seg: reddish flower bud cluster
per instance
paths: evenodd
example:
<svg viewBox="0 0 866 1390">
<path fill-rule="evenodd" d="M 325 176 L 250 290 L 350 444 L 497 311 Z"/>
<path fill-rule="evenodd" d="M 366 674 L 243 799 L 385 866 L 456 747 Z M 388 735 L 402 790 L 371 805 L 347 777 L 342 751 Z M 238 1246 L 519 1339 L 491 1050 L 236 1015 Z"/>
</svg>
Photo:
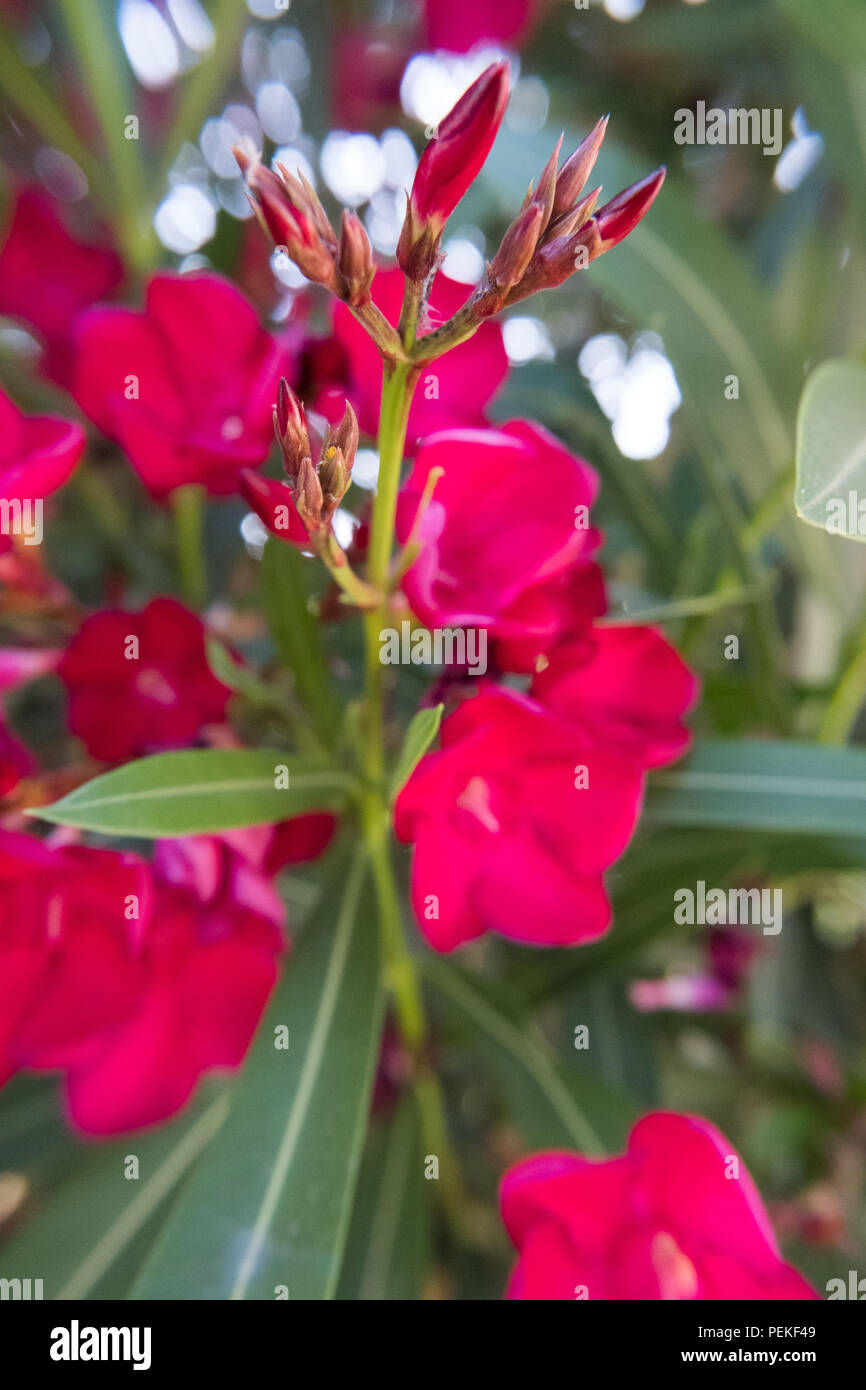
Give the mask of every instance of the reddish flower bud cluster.
<svg viewBox="0 0 866 1390">
<path fill-rule="evenodd" d="M 296 176 L 279 164 L 277 173 L 263 165 L 257 152 L 251 147 L 240 145 L 235 148 L 235 156 L 245 178 L 252 204 L 277 247 L 282 248 L 308 279 L 324 287 L 354 307 L 366 302 L 375 271 L 371 245 L 365 229 L 355 213 L 344 211 L 339 239 L 315 191 L 301 171 Z"/>
<path fill-rule="evenodd" d="M 302 544 L 308 537 L 328 528 L 334 512 L 350 486 L 351 473 L 359 441 L 358 421 L 350 403 L 346 400 L 342 418 L 336 426 L 328 426 L 320 445 L 318 463 L 314 464 L 304 408 L 297 396 L 285 380 L 281 380 L 274 415 L 275 433 L 281 448 L 292 506 L 280 524 L 277 509 L 288 507 L 285 486 L 262 478 L 250 471 L 241 478 L 244 495 L 269 530 Z"/>
<path fill-rule="evenodd" d="M 629 187 L 595 212 L 600 187 L 585 195 L 584 189 L 603 143 L 608 117 L 602 118 L 558 171 L 557 166 L 561 140 L 534 189 L 530 188 L 520 212 L 507 231 L 478 292 L 473 310 L 480 319 L 539 291 L 555 287 L 622 240 L 646 214 L 665 179 L 664 167 Z"/>
</svg>

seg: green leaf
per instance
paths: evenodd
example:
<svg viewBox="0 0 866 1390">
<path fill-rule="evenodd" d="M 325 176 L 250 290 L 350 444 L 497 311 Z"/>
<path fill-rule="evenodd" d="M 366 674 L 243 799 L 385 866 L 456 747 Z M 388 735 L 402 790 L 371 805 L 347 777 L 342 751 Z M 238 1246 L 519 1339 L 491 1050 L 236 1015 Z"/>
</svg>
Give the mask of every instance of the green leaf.
<svg viewBox="0 0 866 1390">
<path fill-rule="evenodd" d="M 789 741 L 735 740 L 708 740 L 701 743 L 685 766 L 653 776 L 646 811 L 648 822 L 682 826 L 737 827 L 743 829 L 863 836 L 866 832 L 866 750 L 851 748 L 842 749 Z"/>
<path fill-rule="evenodd" d="M 516 1022 L 485 980 L 484 988 L 456 966 L 428 953 L 420 961 L 424 975 L 463 1023 L 468 1038 L 484 1058 L 500 1090 L 508 1099 L 511 1111 L 529 1143 L 540 1147 L 566 1144 L 588 1154 L 601 1154 L 606 1144 L 619 1144 L 635 1111 L 627 1099 L 613 1092 L 593 1076 L 572 1074 L 562 1067 L 542 1036 L 526 1026 L 525 1018 Z"/>
<path fill-rule="evenodd" d="M 262 560 L 262 596 L 270 630 L 281 659 L 293 674 L 299 696 L 311 717 L 314 729 L 326 747 L 333 743 L 339 720 L 339 713 L 334 700 L 330 677 L 321 641 L 321 629 L 309 607 L 305 575 L 309 569 L 308 563 L 292 545 L 272 536 L 266 544 Z"/>
<path fill-rule="evenodd" d="M 412 719 L 407 730 L 403 746 L 392 776 L 391 785 L 391 798 L 396 798 L 437 736 L 441 722 L 444 705 L 440 704 L 436 706 L 419 710 Z"/>
<path fill-rule="evenodd" d="M 222 641 L 208 634 L 206 638 L 206 649 L 208 664 L 214 675 L 234 693 L 240 695 L 253 705 L 285 714 L 284 701 L 279 691 L 265 682 L 252 670 L 236 661 Z"/>
<path fill-rule="evenodd" d="M 151 1221 L 157 1218 L 174 1189 L 187 1174 L 226 1117 L 226 1098 L 221 1095 L 205 1106 L 196 1105 L 189 1114 L 157 1130 L 93 1148 L 80 1149 L 68 1157 L 66 1178 L 50 1191 L 29 1221 L 25 1210 L 23 1223 L 3 1245 L 3 1272 L 10 1277 L 42 1277 L 46 1299 L 85 1299 L 104 1281 L 110 1280 L 118 1262 Z M 139 1178 L 127 1178 L 126 1160 L 132 1151 L 139 1162 Z"/>
<path fill-rule="evenodd" d="M 79 0 L 59 0 L 66 27 L 81 73 L 82 82 L 99 122 L 114 195 L 113 217 L 128 259 L 142 271 L 152 266 L 154 233 L 149 211 L 144 208 L 142 169 L 138 141 L 126 139 L 125 126 L 127 117 L 135 114 L 128 68 L 118 35 L 114 6 L 110 0 L 94 0 L 83 6 Z"/>
<path fill-rule="evenodd" d="M 368 906 L 365 859 L 358 853 L 353 862 L 338 911 L 332 898 L 305 931 L 297 954 L 289 962 L 235 1090 L 230 1112 L 219 1136 L 184 1191 L 131 1296 L 143 1299 L 273 1300 L 285 1285 L 292 1300 L 332 1298 L 337 1282 L 367 1121 L 371 1087 L 379 1048 L 383 1010 L 376 920 Z M 276 1046 L 276 1029 L 288 1028 L 288 1049 Z"/>
<path fill-rule="evenodd" d="M 164 753 L 135 761 L 97 777 L 51 805 L 30 812 L 43 820 L 112 835 L 155 837 L 204 834 L 274 822 L 315 810 L 342 810 L 352 786 L 351 777 L 318 761 L 293 756 L 281 750 L 221 749 Z M 278 769 L 288 769 L 288 787 L 276 786 Z"/>
<path fill-rule="evenodd" d="M 424 1177 L 423 1149 L 418 1111 L 412 1099 L 404 1095 L 392 1116 L 373 1125 L 364 1156 L 337 1299 L 349 1301 L 417 1300 L 421 1298 L 429 1256 L 431 1185 Z"/>
<path fill-rule="evenodd" d="M 852 360 L 836 359 L 822 363 L 810 376 L 803 391 L 798 414 L 795 503 L 797 514 L 810 525 L 857 540 L 866 541 L 866 518 L 861 532 L 858 499 L 866 499 L 866 366 Z M 853 508 L 849 508 L 849 493 L 855 494 Z"/>
</svg>

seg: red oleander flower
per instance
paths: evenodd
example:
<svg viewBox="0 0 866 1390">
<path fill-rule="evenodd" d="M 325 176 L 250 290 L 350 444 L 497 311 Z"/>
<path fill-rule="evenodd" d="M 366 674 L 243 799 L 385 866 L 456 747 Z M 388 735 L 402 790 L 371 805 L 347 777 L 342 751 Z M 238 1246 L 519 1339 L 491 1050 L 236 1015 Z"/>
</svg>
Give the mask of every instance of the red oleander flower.
<svg viewBox="0 0 866 1390">
<path fill-rule="evenodd" d="M 74 846 L 54 847 L 27 836 L 0 831 L 0 1084 L 19 1069 L 62 1069 L 69 1115 L 77 1127 L 90 1134 L 111 1134 L 166 1120 L 187 1101 L 205 1071 L 240 1066 L 277 976 L 279 958 L 285 950 L 284 907 L 270 880 L 283 865 L 314 858 L 325 849 L 334 832 L 334 817 L 323 813 L 217 837 L 194 837 L 158 842 L 152 866 L 134 855 Z"/>
<path fill-rule="evenodd" d="M 43 500 L 66 482 L 81 457 L 85 442 L 84 432 L 78 424 L 58 417 L 24 415 L 0 389 L 0 501 L 27 503 Z M 5 539 L 7 523 L 4 516 L 4 534 L 0 539 Z"/>
<path fill-rule="evenodd" d="M 600 610 L 598 571 L 586 563 L 600 543 L 599 533 L 589 526 L 589 511 L 599 489 L 595 470 L 573 455 L 542 427 L 527 421 L 515 421 L 496 429 L 443 431 L 425 439 L 401 494 L 396 533 L 404 544 L 413 533 L 419 506 L 433 469 L 442 470 L 420 523 L 420 554 L 401 582 L 413 612 L 430 628 L 457 625 L 487 629 L 490 638 L 525 653 L 535 654 L 551 646 L 567 622 L 559 597 L 580 586 L 587 620 Z"/>
<path fill-rule="evenodd" d="M 135 1004 L 109 1038 L 95 1039 L 89 1054 L 67 1070 L 66 1091 L 71 1119 L 85 1133 L 110 1134 L 164 1121 L 185 1105 L 205 1071 L 236 1068 L 241 1064 L 276 979 L 279 959 L 285 948 L 284 908 L 257 858 L 248 858 L 241 847 L 214 836 L 159 843 L 154 857 L 150 906 L 139 928 L 141 939 L 138 955 L 142 976 Z"/>
<path fill-rule="evenodd" d="M 79 847 L 54 848 L 32 837 L 0 830 L 0 1082 L 22 1067 L 45 1068 L 67 1067 L 88 1053 L 94 1038 L 111 1034 L 134 1008 L 142 983 L 142 969 L 130 933 L 137 923 L 125 920 L 124 912 L 136 902 L 143 911 L 149 895 L 148 867 L 133 855 Z"/>
<path fill-rule="evenodd" d="M 520 1255 L 506 1294 L 513 1300 L 811 1300 L 820 1297 L 797 1271 L 782 1260 L 762 1200 L 748 1172 L 721 1132 L 701 1117 L 662 1112 L 647 1115 L 633 1128 L 625 1155 L 609 1160 L 592 1160 L 567 1152 L 540 1153 L 523 1160 L 506 1173 L 500 1191 L 503 1221 Z"/>
<path fill-rule="evenodd" d="M 58 664 L 58 672 L 69 694 L 68 723 L 72 732 L 81 738 L 92 755 L 106 761 L 121 761 L 150 752 L 188 746 L 196 741 L 204 725 L 223 721 L 230 692 L 210 671 L 205 654 L 205 630 L 198 617 L 173 599 L 158 598 L 137 613 L 106 609 L 86 618 Z"/>
<path fill-rule="evenodd" d="M 159 500 L 183 484 L 198 483 L 215 495 L 235 492 L 241 468 L 259 465 L 268 454 L 272 441 L 272 409 L 281 375 L 292 375 L 287 348 L 262 329 L 251 305 L 231 283 L 208 271 L 185 275 L 159 273 L 149 281 L 144 312 L 120 308 L 94 308 L 80 317 L 77 336 L 78 358 L 74 392 L 80 406 L 99 428 L 121 445 L 147 488 Z"/>
<path fill-rule="evenodd" d="M 411 889 L 413 907 L 422 932 L 437 951 L 449 951 L 491 929 L 519 942 L 537 945 L 571 945 L 597 938 L 609 925 L 611 912 L 601 876 L 626 847 L 639 813 L 643 779 L 639 766 L 616 749 L 596 748 L 535 701 L 509 690 L 493 688 L 464 702 L 442 722 L 442 750 L 425 756 L 397 800 L 394 825 L 399 840 L 414 843 Z"/>
<path fill-rule="evenodd" d="M 545 666 L 533 678 L 532 693 L 546 708 L 579 729 L 595 746 L 614 747 L 644 767 L 659 767 L 677 758 L 686 750 L 691 735 L 679 720 L 695 703 L 699 689 L 697 678 L 659 631 L 645 626 L 596 627 L 586 638 L 554 648 Z"/>
<path fill-rule="evenodd" d="M 425 0 L 426 38 L 430 48 L 466 53 L 484 40 L 501 42 L 516 48 L 525 40 L 542 10 L 542 0 L 474 0 L 470 5 L 463 0 Z"/>
<path fill-rule="evenodd" d="M 529 696 L 487 684 L 477 697 L 465 700 L 442 724 L 442 750 L 425 756 L 401 793 L 394 812 L 397 838 L 415 845 L 412 869 L 412 901 L 421 930 L 436 949 L 446 951 L 489 930 L 532 944 L 576 944 L 602 935 L 611 921 L 603 872 L 623 853 L 639 815 L 645 769 L 670 761 L 686 749 L 689 734 L 680 721 L 697 696 L 696 679 L 661 635 L 650 629 L 599 629 L 576 646 L 555 650 L 548 669 L 537 675 Z"/>
<path fill-rule="evenodd" d="M 73 327 L 78 314 L 96 302 L 111 298 L 124 279 L 124 267 L 118 255 L 104 243 L 89 243 L 72 236 L 57 209 L 57 204 L 39 189 L 26 188 L 18 192 L 0 254 L 0 314 L 19 319 L 37 332 L 45 347 L 39 370 L 63 386 L 70 387 L 74 368 Z"/>
<path fill-rule="evenodd" d="M 483 324 L 474 336 L 422 371 L 409 416 L 408 443 L 410 450 L 418 439 L 440 429 L 484 426 L 486 408 L 506 380 L 508 365 L 500 325 L 493 321 Z M 335 305 L 334 340 L 341 352 L 331 358 L 331 370 L 340 370 L 340 378 L 321 388 L 314 407 L 334 423 L 342 416 L 347 395 L 354 407 L 362 430 L 374 435 L 378 428 L 383 363 L 378 350 L 360 323 L 343 304 Z M 378 271 L 370 294 L 391 324 L 398 324 L 403 293 L 403 276 L 397 268 Z M 450 317 L 465 301 L 471 290 L 440 273 L 436 278 L 430 300 L 431 326 Z"/>
</svg>

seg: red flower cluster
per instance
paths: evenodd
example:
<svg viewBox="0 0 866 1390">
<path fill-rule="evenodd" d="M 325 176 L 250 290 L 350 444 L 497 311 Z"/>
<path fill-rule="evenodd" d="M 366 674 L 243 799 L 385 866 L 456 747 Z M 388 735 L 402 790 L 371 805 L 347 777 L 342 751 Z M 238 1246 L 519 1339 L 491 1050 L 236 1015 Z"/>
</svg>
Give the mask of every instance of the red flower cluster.
<svg viewBox="0 0 866 1390">
<path fill-rule="evenodd" d="M 794 1268 L 783 1262 L 759 1194 L 741 1160 L 715 1126 L 698 1117 L 668 1113 L 647 1114 L 632 1130 L 626 1155 L 598 1162 L 568 1152 L 541 1153 L 520 1162 L 505 1175 L 501 1189 L 502 1216 L 519 1256 L 507 1293 L 511 1300 L 811 1300 L 820 1297 Z"/>
<path fill-rule="evenodd" d="M 626 847 L 639 813 L 645 771 L 679 757 L 689 741 L 681 720 L 697 696 L 697 681 L 662 635 L 651 628 L 595 626 L 605 607 L 603 583 L 592 558 L 600 539 L 587 520 L 596 489 L 595 473 L 538 426 L 518 421 L 496 431 L 443 432 L 424 442 L 404 491 L 397 527 L 408 541 L 418 525 L 419 503 L 434 468 L 442 472 L 419 526 L 423 549 L 402 584 L 415 615 L 430 627 L 472 626 L 489 635 L 500 670 L 535 673 L 528 694 L 487 682 L 443 721 L 442 751 L 425 756 L 398 799 L 395 824 L 399 839 L 414 843 L 412 901 L 423 932 L 434 948 L 447 951 L 489 929 L 532 944 L 573 944 L 595 938 L 607 928 L 611 914 L 601 875 Z"/>
<path fill-rule="evenodd" d="M 277 975 L 279 959 L 286 947 L 283 908 L 270 880 L 284 864 L 314 857 L 325 848 L 335 828 L 332 817 L 322 814 L 252 831 L 158 843 L 152 865 L 131 854 L 66 845 L 55 846 L 0 829 L 0 1084 L 20 1069 L 62 1070 L 69 1115 L 78 1128 L 93 1134 L 115 1133 L 165 1120 L 186 1102 L 204 1071 L 240 1065 Z"/>
</svg>

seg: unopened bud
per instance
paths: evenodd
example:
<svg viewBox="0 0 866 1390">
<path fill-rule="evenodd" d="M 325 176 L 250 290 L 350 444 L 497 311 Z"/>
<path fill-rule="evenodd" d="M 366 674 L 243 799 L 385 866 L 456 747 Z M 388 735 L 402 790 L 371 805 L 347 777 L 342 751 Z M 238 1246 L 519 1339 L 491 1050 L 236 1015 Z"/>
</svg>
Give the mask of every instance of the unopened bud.
<svg viewBox="0 0 866 1390">
<path fill-rule="evenodd" d="M 405 273 L 415 279 L 425 278 L 435 262 L 439 239 L 443 226 L 479 172 L 492 146 L 505 110 L 508 94 L 508 63 L 502 62 L 490 66 L 475 80 L 440 124 L 437 133 L 423 152 L 416 171 L 397 252 L 398 263 Z"/>
<path fill-rule="evenodd" d="M 544 210 L 539 206 L 531 202 L 518 216 L 508 229 L 489 269 L 489 277 L 495 286 L 507 292 L 521 280 L 535 252 L 544 227 Z"/>
<path fill-rule="evenodd" d="M 375 266 L 369 237 L 359 217 L 354 212 L 344 211 L 342 216 L 341 233 L 338 257 L 338 268 L 344 284 L 346 301 L 354 306 L 366 301 L 375 273 Z"/>
<path fill-rule="evenodd" d="M 301 461 L 297 478 L 294 484 L 295 503 L 300 517 L 310 532 L 320 529 L 323 523 L 323 491 L 316 471 L 310 459 L 306 458 Z"/>
<path fill-rule="evenodd" d="M 279 175 L 263 166 L 259 155 L 248 142 L 234 147 L 235 157 L 243 173 L 252 203 L 276 246 L 282 247 L 307 278 L 337 292 L 336 256 L 337 246 L 336 237 L 315 192 L 304 178 L 299 179 L 282 169 Z"/>
<path fill-rule="evenodd" d="M 297 477 L 301 462 L 305 458 L 310 458 L 311 452 L 304 409 L 297 395 L 288 384 L 285 378 L 281 378 L 278 387 L 277 404 L 274 413 L 275 432 L 282 452 L 287 476 L 293 481 Z"/>
<path fill-rule="evenodd" d="M 557 178 L 553 212 L 553 216 L 557 217 L 567 210 L 571 208 L 584 187 L 594 166 L 606 132 L 608 116 L 603 116 L 564 164 Z"/>
<path fill-rule="evenodd" d="M 644 216 L 655 199 L 665 179 L 667 169 L 663 166 L 654 173 L 628 187 L 601 208 L 595 217 L 604 252 L 609 249 L 627 236 Z"/>
<path fill-rule="evenodd" d="M 524 202 L 524 209 L 534 206 L 539 208 L 543 214 L 541 231 L 546 228 L 552 215 L 557 187 L 557 169 L 558 159 L 564 137 L 561 136 L 552 154 L 539 179 L 537 187 L 529 192 Z"/>
<path fill-rule="evenodd" d="M 360 435 L 357 417 L 352 405 L 346 400 L 344 414 L 338 426 L 331 436 L 331 441 L 341 450 L 345 460 L 347 469 L 351 471 L 357 451 Z"/>
</svg>

